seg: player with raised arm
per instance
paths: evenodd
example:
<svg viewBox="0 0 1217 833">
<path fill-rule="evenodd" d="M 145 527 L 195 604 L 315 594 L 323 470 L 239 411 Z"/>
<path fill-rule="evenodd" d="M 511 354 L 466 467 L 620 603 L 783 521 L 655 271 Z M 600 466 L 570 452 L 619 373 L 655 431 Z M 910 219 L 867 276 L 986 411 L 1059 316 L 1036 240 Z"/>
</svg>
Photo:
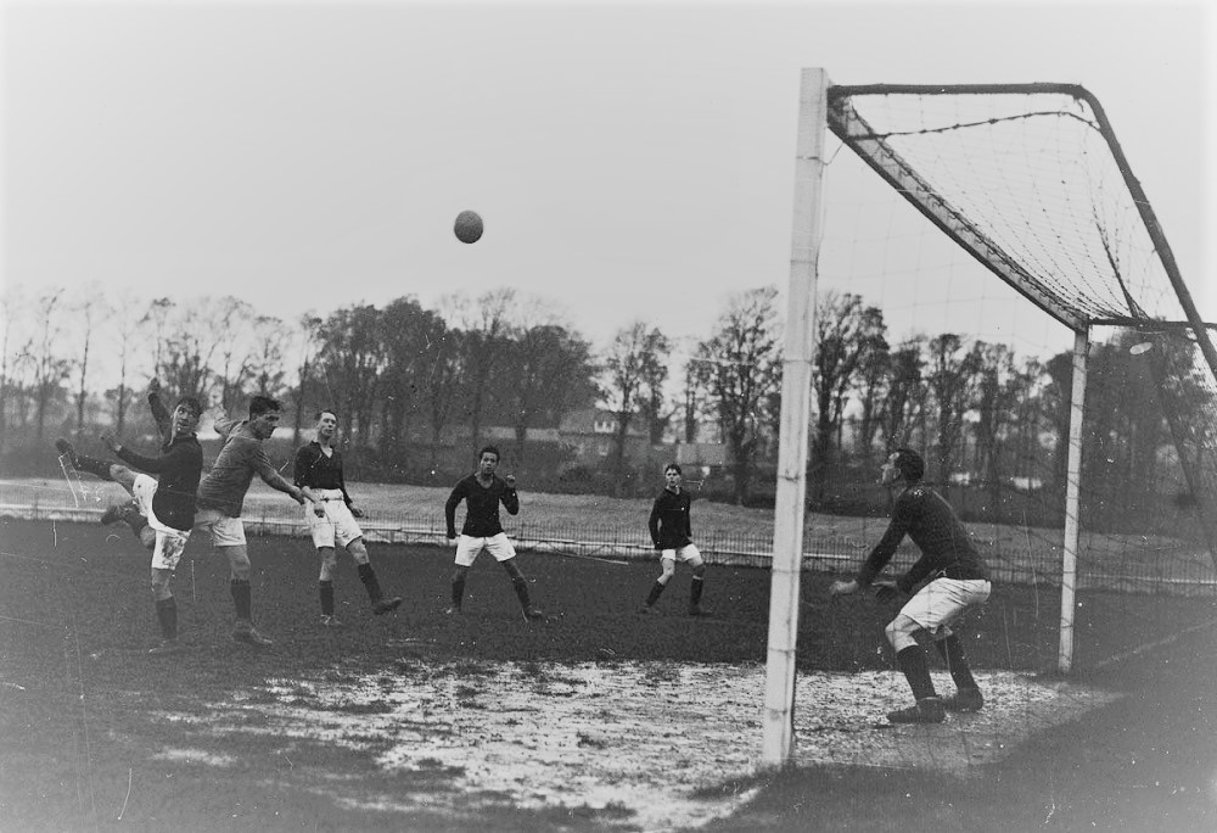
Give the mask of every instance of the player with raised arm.
<svg viewBox="0 0 1217 833">
<path fill-rule="evenodd" d="M 203 468 L 203 453 L 195 433 L 203 409 L 195 397 L 180 397 L 171 414 L 159 399 L 159 382 L 153 379 L 149 386 L 148 400 L 163 440 L 160 454 L 155 457 L 144 456 L 124 446 L 109 434 L 102 434 L 102 440 L 127 466 L 77 454 L 71 443 L 63 439 L 56 441 L 57 450 L 68 457 L 76 468 L 119 483 L 133 496 L 134 503 L 108 508 L 101 518 L 105 524 L 120 519 L 127 520 L 138 538 L 151 552 L 151 586 L 162 637 L 160 643 L 149 651 L 153 655 L 164 655 L 179 651 L 177 604 L 171 588 L 171 581 L 193 526 L 196 504 L 196 492 Z"/>
<path fill-rule="evenodd" d="M 888 720 L 894 723 L 942 723 L 946 711 L 973 712 L 983 707 L 983 697 L 967 663 L 960 639 L 948 627 L 967 610 L 988 600 L 991 592 L 989 570 L 971 542 L 968 533 L 946 500 L 921 482 L 925 466 L 920 454 L 904 447 L 892 452 L 881 469 L 881 483 L 897 492 L 889 528 L 867 557 L 854 580 L 834 582 L 829 589 L 832 596 L 851 594 L 874 584 L 881 600 L 896 598 L 898 593 L 913 594 L 884 630 L 916 701 L 913 706 L 888 713 Z M 923 554 L 905 575 L 893 583 L 875 581 L 907 533 Z M 933 641 L 947 664 L 958 692 L 945 700 L 937 695 L 929 672 L 924 647 Z"/>
<path fill-rule="evenodd" d="M 516 552 L 500 523 L 499 503 L 512 515 L 518 514 L 519 502 L 513 475 L 501 478 L 495 474 L 501 454 L 495 446 L 486 446 L 480 451 L 478 470 L 457 482 L 444 506 L 448 539 L 457 539 L 455 512 L 462 500 L 466 502 L 466 515 L 457 545 L 451 589 L 452 606 L 444 612 L 458 615 L 461 611 L 467 574 L 478 555 L 485 549 L 503 566 L 511 580 L 526 620 L 543 619 L 545 614 L 531 605 L 526 579 L 515 562 Z"/>
<path fill-rule="evenodd" d="M 356 562 L 358 575 L 365 587 L 374 614 L 381 615 L 395 610 L 403 602 L 400 596 L 385 598 L 370 560 L 362 532 L 355 519 L 363 516 L 363 512 L 355 506 L 346 489 L 341 453 L 333 446 L 337 430 L 337 417 L 334 411 L 326 409 L 316 413 L 316 440 L 298 448 L 294 463 L 294 482 L 313 503 L 305 508 L 305 520 L 320 558 L 319 593 L 322 625 L 326 627 L 341 627 L 334 608 L 334 578 L 337 565 L 336 544 L 345 548 Z"/>
<path fill-rule="evenodd" d="M 665 487 L 655 499 L 648 521 L 648 527 L 655 550 L 660 550 L 661 574 L 656 580 L 639 612 L 650 613 L 668 583 L 674 576 L 677 561 L 687 562 L 693 570 L 688 609 L 689 616 L 704 616 L 700 603 L 703 591 L 706 568 L 700 552 L 692 540 L 690 508 L 691 496 L 682 486 L 682 469 L 677 463 L 670 463 L 664 469 Z"/>
</svg>

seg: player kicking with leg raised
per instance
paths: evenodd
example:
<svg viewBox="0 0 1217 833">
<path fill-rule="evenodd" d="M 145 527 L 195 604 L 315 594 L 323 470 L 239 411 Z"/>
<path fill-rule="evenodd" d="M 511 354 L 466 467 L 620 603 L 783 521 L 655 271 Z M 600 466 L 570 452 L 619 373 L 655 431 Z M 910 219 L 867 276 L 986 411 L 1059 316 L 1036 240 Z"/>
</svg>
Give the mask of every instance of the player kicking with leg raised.
<svg viewBox="0 0 1217 833">
<path fill-rule="evenodd" d="M 943 721 L 945 711 L 975 712 L 983 707 L 983 698 L 968 666 L 961 643 L 948 627 L 965 611 L 988 600 L 991 590 L 988 568 L 975 549 L 965 528 L 945 499 L 921 482 L 925 467 L 920 454 L 903 447 L 891 454 L 881 469 L 881 483 L 897 492 L 890 525 L 852 581 L 834 581 L 829 590 L 833 596 L 851 594 L 870 585 L 890 560 L 906 533 L 920 549 L 923 555 L 896 583 L 877 583 L 879 599 L 894 598 L 899 591 L 906 594 L 928 578 L 884 630 L 916 701 L 913 706 L 887 714 L 892 723 L 937 723 Z M 923 648 L 933 641 L 946 661 L 958 693 L 944 700 L 936 694 Z"/>
<path fill-rule="evenodd" d="M 519 503 L 514 476 L 509 475 L 504 479 L 495 474 L 500 457 L 498 448 L 486 445 L 480 452 L 477 471 L 458 481 L 445 505 L 448 539 L 456 539 L 455 512 L 462 499 L 466 502 L 466 516 L 457 546 L 451 590 L 452 606 L 445 611 L 450 614 L 460 614 L 467 574 L 478 555 L 485 549 L 503 566 L 510 577 L 526 620 L 545 618 L 544 614 L 531 605 L 526 579 L 515 563 L 516 552 L 501 525 L 499 510 L 500 501 L 511 516 L 519 513 Z"/>
<path fill-rule="evenodd" d="M 380 615 L 396 609 L 403 602 L 400 596 L 385 598 L 370 560 L 361 530 L 355 519 L 364 515 L 353 503 L 346 490 L 341 453 L 333 446 L 337 430 L 337 416 L 333 410 L 322 410 L 316 414 L 316 440 L 298 449 L 294 464 L 294 482 L 313 503 L 305 508 L 305 520 L 320 558 L 319 592 L 322 626 L 337 627 L 341 625 L 334 612 L 334 577 L 337 565 L 335 544 L 343 546 L 355 560 L 359 577 L 365 587 L 374 613 Z"/>
<path fill-rule="evenodd" d="M 704 616 L 700 605 L 706 568 L 699 551 L 692 541 L 690 510 L 692 498 L 682 486 L 682 470 L 678 464 L 672 463 L 664 467 L 665 488 L 655 500 L 648 521 L 649 532 L 655 548 L 660 551 L 661 574 L 653 585 L 640 612 L 649 614 L 674 574 L 677 561 L 686 561 L 693 570 L 688 609 L 689 616 Z"/>
<path fill-rule="evenodd" d="M 130 467 L 159 476 L 159 481 L 146 474 L 133 472 L 129 467 L 77 454 L 69 442 L 62 439 L 56 442 L 58 451 L 69 458 L 76 468 L 119 483 L 133 496 L 135 503 L 107 509 L 102 521 L 128 520 L 138 538 L 152 551 L 151 584 L 162 641 L 149 652 L 154 655 L 170 654 L 179 650 L 176 600 L 171 591 L 171 581 L 194 522 L 196 492 L 203 467 L 203 453 L 195 435 L 202 409 L 196 398 L 181 397 L 170 415 L 159 399 L 159 383 L 154 379 L 149 386 L 149 403 L 163 439 L 160 456 L 146 457 L 123 446 L 108 434 L 102 436 L 103 442 Z"/>
</svg>

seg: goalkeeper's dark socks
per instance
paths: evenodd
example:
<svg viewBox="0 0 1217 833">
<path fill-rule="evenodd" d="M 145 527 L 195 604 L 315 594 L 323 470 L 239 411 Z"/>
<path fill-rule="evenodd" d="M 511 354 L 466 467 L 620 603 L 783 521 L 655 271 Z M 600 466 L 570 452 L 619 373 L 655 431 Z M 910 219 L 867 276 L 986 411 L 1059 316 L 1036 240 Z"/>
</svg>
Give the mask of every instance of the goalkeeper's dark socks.
<svg viewBox="0 0 1217 833">
<path fill-rule="evenodd" d="M 649 607 L 655 604 L 665 589 L 665 585 L 657 580 L 652 586 L 646 600 L 646 605 Z"/>
<path fill-rule="evenodd" d="M 250 582 L 246 579 L 233 579 L 230 584 L 230 591 L 234 604 L 237 620 L 251 621 L 251 614 L 252 606 Z"/>
<path fill-rule="evenodd" d="M 334 586 L 332 581 L 323 580 L 319 582 L 319 597 L 322 616 L 332 616 L 334 613 Z"/>
<path fill-rule="evenodd" d="M 962 644 L 957 635 L 953 634 L 937 643 L 938 651 L 946 662 L 949 671 L 958 690 L 976 689 L 978 687 L 968 665 Z"/>
<path fill-rule="evenodd" d="M 451 594 L 452 605 L 455 609 L 460 610 L 463 600 L 463 596 L 465 588 L 465 580 L 463 577 L 458 579 L 454 579 L 452 583 Z"/>
<path fill-rule="evenodd" d="M 178 636 L 176 599 L 172 596 L 166 599 L 157 600 L 155 604 L 157 617 L 161 630 L 163 638 L 167 640 L 174 640 Z"/>
<path fill-rule="evenodd" d="M 919 645 L 914 645 L 900 651 L 896 656 L 899 667 L 906 677 L 915 699 L 920 701 L 926 698 L 937 696 L 929 671 L 924 650 Z"/>
</svg>

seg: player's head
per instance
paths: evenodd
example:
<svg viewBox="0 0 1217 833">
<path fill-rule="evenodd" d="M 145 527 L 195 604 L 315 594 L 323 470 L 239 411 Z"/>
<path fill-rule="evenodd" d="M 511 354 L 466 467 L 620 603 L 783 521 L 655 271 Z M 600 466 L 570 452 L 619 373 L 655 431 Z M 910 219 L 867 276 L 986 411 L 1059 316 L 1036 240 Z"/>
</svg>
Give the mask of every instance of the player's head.
<svg viewBox="0 0 1217 833">
<path fill-rule="evenodd" d="M 281 404 L 276 400 L 270 397 L 262 395 L 256 395 L 251 398 L 249 406 L 249 422 L 254 433 L 260 439 L 267 439 L 272 436 L 281 416 Z"/>
<path fill-rule="evenodd" d="M 920 482 L 924 475 L 925 469 L 925 462 L 919 453 L 906 447 L 901 447 L 892 452 L 883 468 L 883 474 L 882 478 L 885 485 L 893 482 L 897 479 L 901 479 L 910 484 Z"/>
<path fill-rule="evenodd" d="M 315 423 L 318 437 L 327 439 L 331 438 L 336 434 L 337 426 L 337 416 L 335 411 L 330 409 L 323 409 L 316 412 L 315 417 Z"/>
<path fill-rule="evenodd" d="M 173 430 L 175 434 L 193 433 L 197 428 L 202 412 L 202 407 L 198 399 L 192 396 L 184 396 L 179 398 L 171 415 Z"/>
<path fill-rule="evenodd" d="M 484 473 L 489 474 L 493 473 L 500 459 L 500 453 L 498 448 L 493 445 L 487 445 L 480 450 L 478 455 L 479 463 L 479 470 Z"/>
<path fill-rule="evenodd" d="M 664 473 L 665 479 L 667 486 L 672 487 L 679 486 L 682 479 L 682 471 L 680 466 L 675 463 L 670 463 L 665 466 Z"/>
</svg>

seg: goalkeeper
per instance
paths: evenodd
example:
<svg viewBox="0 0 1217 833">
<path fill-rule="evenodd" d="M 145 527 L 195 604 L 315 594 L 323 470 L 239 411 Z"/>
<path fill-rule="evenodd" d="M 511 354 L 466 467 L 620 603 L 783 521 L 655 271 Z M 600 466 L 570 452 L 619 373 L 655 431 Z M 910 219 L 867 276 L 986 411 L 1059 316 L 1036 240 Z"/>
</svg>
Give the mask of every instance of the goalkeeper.
<svg viewBox="0 0 1217 833">
<path fill-rule="evenodd" d="M 872 584 L 906 534 L 921 549 L 922 557 L 897 582 L 876 582 L 878 598 L 885 601 L 901 594 L 914 593 L 884 630 L 896 654 L 897 664 L 906 677 L 916 701 L 913 706 L 888 713 L 890 723 L 942 723 L 946 711 L 973 712 L 983 707 L 983 698 L 969 668 L 959 638 L 948 627 L 967 610 L 988 600 L 991 590 L 989 571 L 969 539 L 968 533 L 946 500 L 921 482 L 926 467 L 919 453 L 902 447 L 891 454 L 881 469 L 881 483 L 897 492 L 890 525 L 852 581 L 835 581 L 829 589 L 832 596 L 851 594 Z M 937 695 L 928 668 L 925 649 L 933 641 L 946 663 L 958 692 L 945 700 Z M 913 589 L 928 578 L 915 594 Z"/>
</svg>

